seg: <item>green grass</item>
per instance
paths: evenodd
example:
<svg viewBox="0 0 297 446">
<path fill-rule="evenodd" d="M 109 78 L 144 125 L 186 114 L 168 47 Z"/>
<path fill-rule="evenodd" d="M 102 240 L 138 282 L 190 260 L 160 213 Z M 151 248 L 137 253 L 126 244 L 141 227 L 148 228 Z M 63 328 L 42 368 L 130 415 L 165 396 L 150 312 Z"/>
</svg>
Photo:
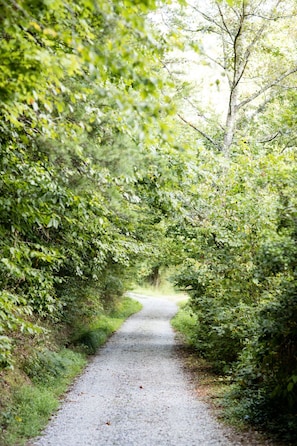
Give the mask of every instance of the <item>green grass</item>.
<svg viewBox="0 0 297 446">
<path fill-rule="evenodd" d="M 190 310 L 187 306 L 187 302 L 181 302 L 179 306 L 180 306 L 179 310 L 176 314 L 171 321 L 173 328 L 183 335 L 183 336 L 188 346 L 194 346 L 195 344 L 194 338 L 195 334 L 195 326 L 197 322 L 195 315 L 192 314 Z"/>
<path fill-rule="evenodd" d="M 128 297 L 124 297 L 109 314 L 102 314 L 97 317 L 87 329 L 83 328 L 75 340 L 74 343 L 82 348 L 88 354 L 94 354 L 101 345 L 103 345 L 112 334 L 119 329 L 123 322 L 131 315 L 139 311 L 142 307 L 140 303 L 135 300 Z"/>
<path fill-rule="evenodd" d="M 51 390 L 44 387 L 29 386 L 25 386 L 14 393 L 14 407 L 9 414 L 7 430 L 6 430 L 3 444 L 8 445 L 24 444 L 26 438 L 37 436 L 42 427 L 45 426 L 52 412 L 56 410 L 58 406 L 58 401 L 51 391 Z"/>
<path fill-rule="evenodd" d="M 107 314 L 99 316 L 81 336 L 85 335 L 85 340 L 77 340 L 75 350 L 68 348 L 62 348 L 58 351 L 53 351 L 45 347 L 35 349 L 29 357 L 12 370 L 0 375 L 0 446 L 20 446 L 25 444 L 29 438 L 37 436 L 46 425 L 51 415 L 59 407 L 59 399 L 67 389 L 69 385 L 77 375 L 81 373 L 87 363 L 87 353 L 94 353 L 108 338 L 112 333 L 116 331 L 129 316 L 141 309 L 141 303 L 127 297 L 120 301 L 112 311 Z"/>
<path fill-rule="evenodd" d="M 64 349 L 59 352 L 54 352 L 46 349 L 37 353 L 24 364 L 24 368 L 27 373 L 27 383 L 22 382 L 19 387 L 16 382 L 10 390 L 11 392 L 9 401 L 5 408 L 0 415 L 1 426 L 0 437 L 0 444 L 4 446 L 21 445 L 25 443 L 26 439 L 38 435 L 40 431 L 46 424 L 50 416 L 57 408 L 59 404 L 59 396 L 64 393 L 74 377 L 78 375 L 83 369 L 87 362 L 85 356 L 80 353 L 70 350 Z M 15 371 L 16 374 L 21 372 Z"/>
</svg>

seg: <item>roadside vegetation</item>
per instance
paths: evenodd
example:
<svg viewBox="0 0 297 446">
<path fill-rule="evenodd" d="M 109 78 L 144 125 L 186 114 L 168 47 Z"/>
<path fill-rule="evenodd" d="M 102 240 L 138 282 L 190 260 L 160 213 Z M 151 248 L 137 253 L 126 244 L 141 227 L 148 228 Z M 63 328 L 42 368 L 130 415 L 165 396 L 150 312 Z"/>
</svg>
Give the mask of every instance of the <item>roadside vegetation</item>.
<svg viewBox="0 0 297 446">
<path fill-rule="evenodd" d="M 296 437 L 296 428 L 295 421 L 290 413 L 290 409 L 277 411 L 273 406 L 266 408 L 263 397 L 260 408 L 257 404 L 261 395 L 248 391 L 248 386 L 244 387 L 238 372 L 243 365 L 238 361 L 233 368 L 229 365 L 229 369 L 222 369 L 221 364 L 217 364 L 215 352 L 207 355 L 201 350 L 199 340 L 197 342 L 197 320 L 188 303 L 183 303 L 172 321 L 172 325 L 176 331 L 180 346 L 180 351 L 185 369 L 190 375 L 195 387 L 197 396 L 208 404 L 217 418 L 236 432 L 246 444 L 255 444 L 287 446 L 294 446 Z M 243 387 L 246 391 L 243 395 Z"/>
</svg>

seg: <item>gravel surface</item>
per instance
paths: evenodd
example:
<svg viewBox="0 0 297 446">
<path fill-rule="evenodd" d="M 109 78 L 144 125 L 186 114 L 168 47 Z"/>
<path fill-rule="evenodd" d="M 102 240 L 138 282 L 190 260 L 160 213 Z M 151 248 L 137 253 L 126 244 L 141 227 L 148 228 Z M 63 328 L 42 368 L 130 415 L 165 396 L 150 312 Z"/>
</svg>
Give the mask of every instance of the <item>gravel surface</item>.
<svg viewBox="0 0 297 446">
<path fill-rule="evenodd" d="M 229 440 L 225 431 L 212 417 L 206 405 L 195 397 L 192 386 L 183 370 L 175 349 L 174 334 L 169 321 L 176 311 L 176 305 L 170 301 L 142 296 L 137 299 L 143 304 L 143 309 L 137 314 L 128 319 L 117 333 L 112 336 L 87 367 L 84 373 L 76 382 L 68 393 L 60 409 L 41 436 L 29 444 L 36 446 L 107 446 L 111 445 L 124 446 L 197 446 L 236 445 L 234 441 Z"/>
</svg>

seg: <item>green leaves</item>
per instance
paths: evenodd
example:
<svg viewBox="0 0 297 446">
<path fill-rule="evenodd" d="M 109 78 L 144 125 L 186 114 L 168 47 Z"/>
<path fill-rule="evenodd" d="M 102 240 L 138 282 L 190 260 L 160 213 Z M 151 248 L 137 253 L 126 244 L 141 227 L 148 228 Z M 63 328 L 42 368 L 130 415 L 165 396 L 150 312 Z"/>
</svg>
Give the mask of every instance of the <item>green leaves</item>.
<svg viewBox="0 0 297 446">
<path fill-rule="evenodd" d="M 154 215 L 151 205 L 156 205 L 158 217 L 170 202 L 161 174 L 162 169 L 157 156 L 151 156 L 151 146 L 159 146 L 168 129 L 157 122 L 161 113 L 167 114 L 170 104 L 163 100 L 164 76 L 160 75 L 159 59 L 165 44 L 149 25 L 145 15 L 157 5 L 154 0 L 136 2 L 131 1 L 49 0 L 42 2 L 31 0 L 5 2 L 0 0 L 2 33 L 0 49 L 0 104 L 1 108 L 0 207 L 0 273 L 1 289 L 10 300 L 6 302 L 7 310 L 0 321 L 3 327 L 2 350 L 4 360 L 10 361 L 14 342 L 25 323 L 28 333 L 30 324 L 39 319 L 44 323 L 71 321 L 97 308 L 94 299 L 85 293 L 86 284 L 99 288 L 101 300 L 111 305 L 123 292 L 134 271 L 136 261 L 148 252 L 147 244 L 152 237 L 154 216 L 140 216 L 147 211 Z M 158 172 L 159 180 L 153 180 L 147 196 L 138 186 L 151 161 L 149 177 Z"/>
<path fill-rule="evenodd" d="M 19 296 L 5 291 L 1 291 L 0 296 L 0 364 L 1 368 L 10 366 L 11 368 L 13 365 L 13 353 L 14 343 L 11 335 L 15 332 L 34 334 L 40 333 L 43 330 L 35 324 L 31 323 L 28 317 L 32 315 L 32 308 L 28 306 L 25 299 Z"/>
<path fill-rule="evenodd" d="M 246 144 L 242 150 L 239 146 L 236 153 L 227 161 L 219 154 L 214 154 L 204 149 L 199 150 L 195 180 L 185 194 L 186 210 L 180 224 L 173 229 L 180 248 L 179 254 L 183 261 L 175 275 L 176 284 L 191 295 L 190 308 L 196 319 L 196 324 L 191 329 L 191 340 L 201 355 L 208 359 L 217 371 L 231 373 L 237 384 L 229 405 L 235 404 L 234 412 L 245 414 L 251 422 L 270 428 L 272 419 L 279 430 L 285 429 L 289 435 L 295 435 L 296 389 L 294 378 L 297 369 L 296 352 L 296 211 L 296 158 L 294 150 L 265 152 Z"/>
</svg>

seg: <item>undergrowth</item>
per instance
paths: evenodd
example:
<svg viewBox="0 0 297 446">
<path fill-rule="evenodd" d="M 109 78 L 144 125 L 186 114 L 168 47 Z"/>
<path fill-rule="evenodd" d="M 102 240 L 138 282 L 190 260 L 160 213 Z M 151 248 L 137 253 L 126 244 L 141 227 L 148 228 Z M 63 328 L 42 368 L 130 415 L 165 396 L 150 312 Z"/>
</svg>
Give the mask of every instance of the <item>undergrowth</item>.
<svg viewBox="0 0 297 446">
<path fill-rule="evenodd" d="M 182 302 L 178 312 L 171 321 L 173 327 L 177 332 L 177 336 L 182 339 L 181 346 L 181 353 L 185 367 L 185 370 L 191 374 L 191 378 L 195 384 L 197 396 L 208 404 L 212 409 L 217 417 L 226 424 L 234 429 L 239 435 L 244 444 L 264 444 L 284 446 L 293 446 L 297 444 L 295 439 L 288 428 L 285 432 L 282 428 L 285 424 L 278 421 L 277 417 L 271 413 L 270 420 L 263 422 L 262 418 L 266 413 L 260 403 L 260 399 L 261 395 L 258 395 L 259 406 L 255 406 L 255 399 L 253 395 L 247 393 L 245 398 L 238 398 L 238 387 L 231 374 L 218 373 L 214 364 L 210 362 L 202 356 L 197 347 L 196 338 L 197 319 L 186 302 Z M 286 426 L 292 425 L 294 429 L 297 420 L 286 418 Z M 285 417 L 280 412 L 278 418 Z"/>
<path fill-rule="evenodd" d="M 89 327 L 80 327 L 76 337 L 73 341 L 73 344 L 81 349 L 88 354 L 94 354 L 99 347 L 104 344 L 110 335 L 120 328 L 124 320 L 141 309 L 141 304 L 133 299 L 127 297 L 118 302 L 114 308 L 105 314 L 99 315 L 92 323 Z"/>
</svg>

